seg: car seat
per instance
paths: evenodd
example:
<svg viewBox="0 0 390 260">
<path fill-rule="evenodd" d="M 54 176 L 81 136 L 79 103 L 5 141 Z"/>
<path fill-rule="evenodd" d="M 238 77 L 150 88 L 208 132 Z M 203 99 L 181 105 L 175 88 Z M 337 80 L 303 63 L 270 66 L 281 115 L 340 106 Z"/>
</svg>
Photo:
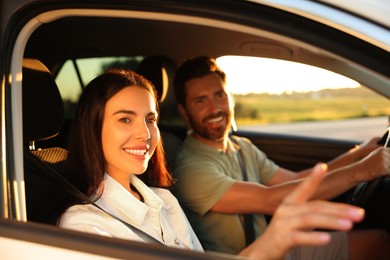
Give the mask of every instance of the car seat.
<svg viewBox="0 0 390 260">
<path fill-rule="evenodd" d="M 160 116 L 164 116 L 164 99 L 169 98 L 169 89 L 172 84 L 175 73 L 177 67 L 174 61 L 173 61 L 167 57 L 158 55 L 154 55 L 146 58 L 141 62 L 137 70 L 137 74 L 138 73 L 146 78 L 152 82 L 156 89 L 159 100 L 161 113 Z M 172 170 L 174 167 L 177 149 L 181 144 L 182 140 L 175 135 L 168 131 L 163 130 L 160 126 L 160 132 L 166 156 L 167 164 L 168 168 Z M 176 110 L 176 106 L 173 109 Z M 171 105 L 170 109 L 172 109 Z"/>
<path fill-rule="evenodd" d="M 52 179 L 51 173 L 35 167 L 32 164 L 30 159 L 32 154 L 39 158 L 36 163 L 48 164 L 55 169 L 60 172 L 61 166 L 67 156 L 67 152 L 64 148 L 57 147 L 41 148 L 37 147 L 37 142 L 49 139 L 57 135 L 61 130 L 64 119 L 64 105 L 58 88 L 49 70 L 39 60 L 27 58 L 23 60 L 22 96 L 23 100 L 23 135 L 25 147 L 24 150 L 24 156 L 25 160 L 24 164 L 27 214 L 27 220 L 46 223 L 50 222 L 50 203 L 56 203 L 54 194 L 56 194 L 58 190 Z"/>
<path fill-rule="evenodd" d="M 160 56 L 156 55 L 157 56 L 150 56 L 142 60 L 138 67 L 137 72 L 149 80 L 153 83 L 156 89 L 158 97 L 160 103 L 162 103 L 166 97 L 170 84 L 172 84 L 173 77 L 176 69 L 176 64 L 170 59 L 164 56 Z"/>
</svg>

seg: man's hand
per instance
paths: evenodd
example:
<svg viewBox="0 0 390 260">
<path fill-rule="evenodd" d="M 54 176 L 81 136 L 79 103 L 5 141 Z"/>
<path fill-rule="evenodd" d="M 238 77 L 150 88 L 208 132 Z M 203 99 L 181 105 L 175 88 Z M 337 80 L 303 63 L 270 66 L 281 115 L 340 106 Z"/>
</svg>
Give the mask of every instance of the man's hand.
<svg viewBox="0 0 390 260">
<path fill-rule="evenodd" d="M 384 145 L 382 145 L 378 144 L 378 143 L 380 139 L 379 137 L 374 137 L 359 145 L 352 149 L 351 152 L 353 152 L 357 154 L 357 159 L 360 158 L 360 159 L 365 157 L 373 151 L 379 147 Z"/>
<path fill-rule="evenodd" d="M 315 192 L 326 173 L 327 169 L 325 164 L 318 164 L 306 180 L 299 185 L 293 192 L 286 197 L 276 211 L 272 219 L 270 224 L 262 236 L 241 252 L 241 255 L 248 256 L 252 259 L 282 259 L 288 252 L 291 248 L 301 245 L 308 245 L 317 246 L 325 244 L 330 241 L 330 236 L 327 232 L 311 231 L 315 228 L 337 230 L 345 231 L 351 229 L 354 223 L 362 220 L 364 216 L 364 210 L 360 208 L 346 204 L 323 201 L 308 201 Z"/>
<path fill-rule="evenodd" d="M 357 167 L 354 171 L 360 181 L 370 181 L 378 177 L 390 175 L 390 148 L 380 147 L 370 153 L 367 157 L 366 157 L 353 166 L 351 167 Z"/>
</svg>

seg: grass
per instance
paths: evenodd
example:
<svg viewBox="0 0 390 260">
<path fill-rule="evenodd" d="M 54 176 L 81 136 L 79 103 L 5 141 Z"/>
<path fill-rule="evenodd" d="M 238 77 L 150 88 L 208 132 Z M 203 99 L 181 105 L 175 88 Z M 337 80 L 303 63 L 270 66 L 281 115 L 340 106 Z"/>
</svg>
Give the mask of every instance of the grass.
<svg viewBox="0 0 390 260">
<path fill-rule="evenodd" d="M 285 94 L 279 95 L 258 94 L 238 95 L 234 96 L 236 104 L 236 119 L 239 124 L 254 124 L 283 123 L 305 121 L 334 120 L 364 117 L 386 116 L 390 115 L 390 101 L 387 99 L 365 88 L 350 89 L 324 90 L 318 92 Z"/>
</svg>

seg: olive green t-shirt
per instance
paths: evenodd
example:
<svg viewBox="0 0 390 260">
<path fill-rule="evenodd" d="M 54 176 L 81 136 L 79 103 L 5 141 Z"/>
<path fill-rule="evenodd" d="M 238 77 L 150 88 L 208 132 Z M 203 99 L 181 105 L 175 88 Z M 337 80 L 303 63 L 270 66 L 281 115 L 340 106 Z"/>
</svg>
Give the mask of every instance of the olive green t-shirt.
<svg viewBox="0 0 390 260">
<path fill-rule="evenodd" d="M 236 214 L 227 214 L 211 212 L 210 210 L 221 198 L 224 194 L 232 185 L 237 180 L 242 181 L 243 179 L 237 155 L 239 148 L 243 150 L 245 164 L 249 182 L 265 183 L 271 179 L 275 173 L 278 167 L 274 162 L 268 159 L 266 155 L 250 142 L 248 139 L 236 137 L 237 143 L 233 143 L 230 139 L 228 142 L 228 147 L 226 152 L 222 152 L 202 143 L 190 135 L 188 135 L 177 155 L 176 166 L 174 170 L 174 177 L 177 181 L 173 189 L 173 191 L 186 213 L 193 227 L 205 250 L 236 254 L 240 252 L 245 246 L 245 238 L 242 215 Z M 254 219 L 256 235 L 259 237 L 266 227 L 266 221 L 264 215 L 257 214 Z"/>
</svg>

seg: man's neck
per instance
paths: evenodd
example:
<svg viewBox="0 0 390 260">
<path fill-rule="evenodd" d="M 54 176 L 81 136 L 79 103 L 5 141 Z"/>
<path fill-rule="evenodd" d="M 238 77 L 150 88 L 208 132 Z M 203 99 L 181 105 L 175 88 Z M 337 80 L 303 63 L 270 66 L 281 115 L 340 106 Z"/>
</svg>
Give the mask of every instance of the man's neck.
<svg viewBox="0 0 390 260">
<path fill-rule="evenodd" d="M 194 138 L 207 145 L 221 151 L 226 151 L 227 149 L 227 145 L 228 137 L 226 136 L 218 140 L 213 140 L 206 138 L 203 137 L 193 132 L 192 135 Z"/>
</svg>

